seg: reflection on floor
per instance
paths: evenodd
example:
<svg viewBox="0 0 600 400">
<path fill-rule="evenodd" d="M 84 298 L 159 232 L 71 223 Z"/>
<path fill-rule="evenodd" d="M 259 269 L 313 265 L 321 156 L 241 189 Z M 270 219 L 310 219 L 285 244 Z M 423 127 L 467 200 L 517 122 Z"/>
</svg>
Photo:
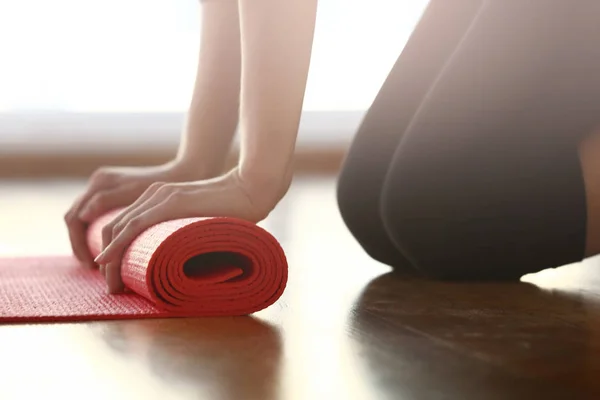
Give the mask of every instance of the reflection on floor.
<svg viewBox="0 0 600 400">
<path fill-rule="evenodd" d="M 98 323 L 15 326 L 0 326 L 0 399 L 56 398 L 121 399 L 479 399 L 558 398 L 593 398 L 600 394 L 600 312 L 598 297 L 600 282 L 596 260 L 530 276 L 515 284 L 448 284 L 399 278 L 364 254 L 345 229 L 336 207 L 332 179 L 299 179 L 281 204 L 262 225 L 279 238 L 290 260 L 290 284 L 284 296 L 275 305 L 251 317 L 172 320 L 102 322 Z M 82 182 L 0 182 L 0 253 L 7 255 L 54 254 L 70 252 L 61 216 L 82 187 Z"/>
</svg>

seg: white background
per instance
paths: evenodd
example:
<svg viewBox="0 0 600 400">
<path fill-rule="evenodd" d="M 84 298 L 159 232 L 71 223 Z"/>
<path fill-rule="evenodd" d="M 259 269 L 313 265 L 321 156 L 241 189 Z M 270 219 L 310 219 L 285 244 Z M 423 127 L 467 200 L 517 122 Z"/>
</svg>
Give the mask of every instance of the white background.
<svg viewBox="0 0 600 400">
<path fill-rule="evenodd" d="M 200 6 L 196 0 L 0 0 L 0 151 L 9 152 L 21 149 L 47 151 L 71 149 L 121 149 L 144 146 L 172 146 L 177 144 L 183 116 L 190 99 L 198 55 Z M 427 4 L 427 0 L 320 0 L 312 61 L 299 140 L 299 144 L 324 145 L 348 141 L 400 52 Z"/>
</svg>

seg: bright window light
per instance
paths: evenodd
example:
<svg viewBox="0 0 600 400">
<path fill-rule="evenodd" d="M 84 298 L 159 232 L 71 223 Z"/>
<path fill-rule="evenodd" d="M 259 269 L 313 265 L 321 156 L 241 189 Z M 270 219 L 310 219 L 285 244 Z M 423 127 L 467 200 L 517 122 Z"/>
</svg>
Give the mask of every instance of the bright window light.
<svg viewBox="0 0 600 400">
<path fill-rule="evenodd" d="M 107 0 L 99 1 L 77 0 L 0 0 L 0 112 L 28 111 L 148 113 L 185 111 L 189 101 L 196 67 L 199 39 L 199 20 L 201 8 L 197 0 Z M 304 110 L 332 111 L 363 110 L 368 107 L 427 4 L 427 0 L 320 0 L 313 56 Z"/>
</svg>

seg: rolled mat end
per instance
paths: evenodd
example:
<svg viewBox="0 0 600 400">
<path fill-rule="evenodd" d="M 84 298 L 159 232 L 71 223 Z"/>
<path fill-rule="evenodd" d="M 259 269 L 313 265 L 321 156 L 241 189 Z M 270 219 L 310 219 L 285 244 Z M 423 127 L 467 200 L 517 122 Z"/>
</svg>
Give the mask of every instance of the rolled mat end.
<svg viewBox="0 0 600 400">
<path fill-rule="evenodd" d="M 134 239 L 122 257 L 121 275 L 126 288 L 149 300 L 161 311 L 180 316 L 223 316 L 246 315 L 259 311 L 275 303 L 284 292 L 288 277 L 288 266 L 286 256 L 279 242 L 266 230 L 250 222 L 230 217 L 211 217 L 207 218 L 190 218 L 166 221 L 150 227 Z M 99 218 L 91 224 L 88 230 L 88 243 L 94 257 L 102 250 L 102 229 L 119 211 L 113 211 Z"/>
</svg>

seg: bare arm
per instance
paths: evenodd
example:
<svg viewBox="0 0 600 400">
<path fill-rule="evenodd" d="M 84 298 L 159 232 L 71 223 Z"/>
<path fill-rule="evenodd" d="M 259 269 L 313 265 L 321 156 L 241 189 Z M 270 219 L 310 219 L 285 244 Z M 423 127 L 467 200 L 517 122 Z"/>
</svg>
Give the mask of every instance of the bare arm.
<svg viewBox="0 0 600 400">
<path fill-rule="evenodd" d="M 286 193 L 291 181 L 293 155 L 301 114 L 310 60 L 316 15 L 316 0 L 239 0 L 242 59 L 240 119 L 242 138 L 242 152 L 238 166 L 227 173 L 213 179 L 152 185 L 138 199 L 103 228 L 103 252 L 94 260 L 104 268 L 110 292 L 123 290 L 119 264 L 124 251 L 134 238 L 147 228 L 162 221 L 197 216 L 228 216 L 257 222 L 263 219 Z M 182 158 L 202 163 L 215 152 L 225 149 L 224 135 L 213 128 L 222 126 L 219 118 L 232 116 L 229 101 L 236 96 L 233 88 L 223 97 L 213 89 L 227 88 L 230 82 L 223 77 L 233 78 L 233 74 L 219 74 L 220 69 L 232 68 L 216 61 L 219 57 L 200 60 L 200 71 L 185 141 L 182 147 Z M 216 55 L 227 44 L 222 35 L 205 38 Z M 211 23 L 217 20 L 207 19 L 210 11 L 222 10 L 219 6 L 226 6 L 226 0 L 205 3 L 205 21 Z M 218 156 L 209 160 L 216 161 Z"/>
<path fill-rule="evenodd" d="M 303 103 L 310 62 L 316 17 L 317 0 L 239 0 L 243 59 L 242 66 L 240 122 L 241 140 L 240 177 L 252 187 L 260 191 L 262 200 L 274 206 L 286 192 L 291 181 L 293 156 Z"/>
<path fill-rule="evenodd" d="M 193 95 L 189 110 L 177 159 L 178 162 L 192 169 L 200 168 L 202 176 L 209 178 L 219 175 L 223 172 L 224 165 L 238 122 L 240 84 L 241 76 L 241 54 L 239 12 L 237 0 L 221 0 L 202 3 L 201 42 L 197 73 Z"/>
</svg>

